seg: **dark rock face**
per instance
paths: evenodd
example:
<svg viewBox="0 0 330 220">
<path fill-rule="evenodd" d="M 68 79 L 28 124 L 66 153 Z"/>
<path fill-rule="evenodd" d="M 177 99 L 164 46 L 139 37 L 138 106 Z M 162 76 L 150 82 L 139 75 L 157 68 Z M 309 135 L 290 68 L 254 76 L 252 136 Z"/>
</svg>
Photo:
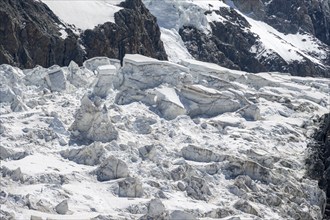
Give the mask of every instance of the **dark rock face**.
<svg viewBox="0 0 330 220">
<path fill-rule="evenodd" d="M 54 64 L 68 65 L 71 60 L 74 60 L 79 63 L 82 63 L 83 59 L 83 51 L 79 48 L 77 37 L 76 38 L 69 29 L 65 30 L 70 33 L 68 37 L 65 40 L 61 38 L 58 25 L 62 24 L 47 6 L 42 3 L 32 0 L 1 0 L 0 5 L 0 63 L 6 63 L 17 66 L 29 68 L 34 66 L 37 64 L 48 67 Z"/>
<path fill-rule="evenodd" d="M 121 60 L 126 53 L 136 53 L 162 60 L 167 59 L 167 56 L 160 38 L 160 31 L 154 16 L 152 16 L 140 0 L 129 0 L 120 4 L 124 9 L 115 14 L 115 24 L 109 22 L 102 25 L 100 25 L 92 30 L 86 30 L 81 37 L 87 52 L 87 57 L 91 58 L 97 56 L 101 55 L 109 57 L 116 58 Z"/>
<path fill-rule="evenodd" d="M 127 0 L 119 5 L 125 8 L 115 14 L 115 18 L 116 24 L 110 23 L 106 23 L 98 26 L 91 30 L 87 30 L 81 34 L 80 39 L 69 28 L 65 29 L 69 36 L 64 39 L 61 36 L 59 25 L 66 27 L 59 20 L 55 14 L 43 3 L 32 0 L 2 0 L 0 4 L 0 64 L 5 63 L 25 68 L 30 68 L 39 65 L 46 67 L 56 64 L 61 65 L 68 65 L 72 60 L 81 65 L 84 60 L 97 56 L 107 56 L 113 58 L 122 59 L 126 53 L 137 53 L 163 60 L 168 58 L 160 38 L 160 31 L 155 16 L 151 15 L 140 0 Z M 84 52 L 81 46 L 86 48 Z"/>
<path fill-rule="evenodd" d="M 251 0 L 247 1 L 243 0 L 232 0 L 237 8 L 244 13 L 249 14 L 254 18 L 264 21 L 281 32 L 294 34 L 300 31 L 305 31 L 314 35 L 325 44 L 330 45 L 330 1 L 314 0 L 275 0 L 271 1 L 267 0 Z"/>
<path fill-rule="evenodd" d="M 320 40 L 326 44 L 330 46 L 330 12 L 329 1 L 311 0 L 274 0 L 269 3 L 264 5 L 264 9 L 267 15 L 264 19 L 267 23 L 271 25 L 280 31 L 284 33 L 296 33 L 300 30 L 305 31 L 314 35 Z M 269 1 L 263 0 L 264 4 Z"/>
<path fill-rule="evenodd" d="M 257 39 L 251 32 L 244 32 L 240 29 L 250 26 L 249 25 L 245 18 L 241 16 L 233 9 L 228 10 L 225 8 L 220 8 L 220 11 L 217 12 L 231 20 L 227 23 L 215 22 L 211 24 L 213 35 L 207 35 L 192 27 L 185 27 L 179 31 L 179 33 L 185 43 L 188 50 L 196 59 L 207 62 L 213 62 L 229 68 L 243 70 L 253 72 L 257 72 L 266 71 L 266 68 L 256 59 L 254 54 L 249 51 L 252 46 L 256 44 Z M 232 23 L 239 24 L 238 26 Z"/>
<path fill-rule="evenodd" d="M 323 189 L 326 193 L 327 199 L 327 203 L 325 207 L 324 219 L 330 219 L 330 112 L 321 118 L 320 122 L 320 126 L 319 130 L 315 133 L 313 141 L 308 146 L 309 150 L 309 154 L 307 160 L 306 158 L 306 162 L 308 173 L 307 171 L 308 176 L 319 181 L 319 185 L 321 189 Z"/>
<path fill-rule="evenodd" d="M 273 51 L 269 56 L 258 56 L 256 51 L 263 50 L 261 43 L 258 36 L 248 30 L 250 26 L 247 20 L 233 9 L 221 8 L 215 12 L 226 18 L 230 22 L 214 22 L 210 23 L 212 30 L 212 34 L 207 35 L 193 27 L 184 27 L 180 29 L 179 33 L 188 50 L 194 58 L 203 61 L 216 63 L 225 67 L 229 68 L 242 70 L 250 72 L 275 71 L 284 72 L 288 72 L 294 75 L 305 76 L 317 76 L 330 77 L 330 55 L 323 60 L 325 67 L 318 65 L 306 58 L 300 62 L 296 61 L 287 63 L 280 55 Z M 236 0 L 242 11 L 250 14 L 254 13 L 250 16 L 267 19 L 266 9 L 262 2 L 257 0 L 253 1 L 242 1 Z M 311 32 L 314 26 L 311 21 L 311 25 L 301 24 Z M 294 29 L 288 26 L 287 29 L 292 31 Z M 258 50 L 250 50 L 253 46 Z M 206 14 L 211 13 L 207 10 Z M 272 2 L 278 2 L 275 0 Z"/>
</svg>

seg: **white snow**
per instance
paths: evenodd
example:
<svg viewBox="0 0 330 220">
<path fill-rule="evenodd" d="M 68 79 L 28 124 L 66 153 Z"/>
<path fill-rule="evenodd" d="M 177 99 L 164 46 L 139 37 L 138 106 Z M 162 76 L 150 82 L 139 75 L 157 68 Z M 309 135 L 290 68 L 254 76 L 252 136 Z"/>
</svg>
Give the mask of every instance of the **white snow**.
<svg viewBox="0 0 330 220">
<path fill-rule="evenodd" d="M 64 30 L 62 29 L 60 30 L 61 36 L 62 39 L 66 39 L 68 35 L 68 33 Z"/>
<path fill-rule="evenodd" d="M 106 22 L 110 22 L 114 23 L 114 14 L 123 8 L 115 6 L 121 2 L 121 0 L 102 1 L 94 0 L 91 1 L 87 0 L 72 0 L 74 1 L 66 0 L 40 0 L 44 3 L 65 23 L 73 25 L 77 28 L 84 30 L 87 29 L 93 29 L 96 25 L 102 24 Z"/>
<path fill-rule="evenodd" d="M 159 92 L 164 95 L 167 99 L 168 100 L 183 108 L 184 108 L 184 107 L 179 98 L 175 90 L 176 89 L 166 87 L 162 87 L 155 90 Z"/>
<path fill-rule="evenodd" d="M 91 170 L 91 167 L 86 166 L 82 165 L 77 166 L 75 163 L 64 159 L 60 157 L 55 157 L 52 155 L 45 155 L 37 153 L 36 154 L 29 156 L 17 161 L 2 161 L 1 165 L 5 166 L 10 169 L 14 170 L 20 167 L 22 172 L 31 175 L 50 173 L 57 173 L 68 174 L 79 171 L 84 170 Z"/>
<path fill-rule="evenodd" d="M 324 59 L 324 52 L 318 48 L 318 45 L 312 44 L 310 40 L 306 43 L 305 42 L 303 47 L 300 47 L 302 43 L 299 42 L 304 38 L 300 35 L 286 35 L 278 31 L 264 22 L 254 20 L 246 16 L 245 17 L 251 25 L 251 31 L 259 36 L 261 42 L 263 47 L 258 49 L 257 53 L 261 56 L 267 56 L 267 52 L 271 52 L 273 51 L 280 55 L 283 59 L 289 63 L 293 61 L 300 61 L 306 58 L 310 59 L 310 60 L 323 66 L 323 65 L 319 60 L 312 56 L 303 51 L 310 51 L 317 53 L 317 55 L 321 54 Z M 308 35 L 304 36 L 308 39 Z"/>
<path fill-rule="evenodd" d="M 177 30 L 173 29 L 174 28 L 170 29 L 161 28 L 161 39 L 164 45 L 166 53 L 168 54 L 168 57 L 169 61 L 175 62 L 177 63 L 184 59 L 191 59 L 193 58 L 190 54 L 187 49 L 184 45 L 184 43 L 181 38 Z"/>
<path fill-rule="evenodd" d="M 98 74 L 116 74 L 116 67 L 113 65 L 101 65 L 103 66 L 98 66 L 97 69 Z"/>
</svg>

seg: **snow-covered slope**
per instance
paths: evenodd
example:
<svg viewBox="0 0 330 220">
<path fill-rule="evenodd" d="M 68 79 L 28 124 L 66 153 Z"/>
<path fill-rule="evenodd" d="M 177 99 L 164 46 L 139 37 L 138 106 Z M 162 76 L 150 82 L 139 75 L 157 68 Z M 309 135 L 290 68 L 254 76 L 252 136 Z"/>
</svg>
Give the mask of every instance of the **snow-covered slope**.
<svg viewBox="0 0 330 220">
<path fill-rule="evenodd" d="M 318 187 L 317 182 L 306 177 L 304 161 L 306 154 L 306 147 L 316 126 L 316 119 L 329 111 L 330 103 L 329 96 L 330 80 L 319 78 L 304 78 L 272 73 L 262 73 L 254 74 L 226 69 L 217 65 L 186 59 L 179 64 L 147 58 L 140 55 L 125 55 L 123 68 L 117 60 L 106 58 L 94 58 L 85 62 L 81 68 L 73 62 L 67 67 L 54 66 L 48 69 L 38 67 L 24 71 L 8 65 L 0 65 L 1 137 L 1 217 L 15 215 L 14 219 L 28 219 L 32 216 L 53 219 L 197 219 L 231 219 L 235 217 L 242 219 L 298 219 L 321 219 L 325 196 Z"/>
<path fill-rule="evenodd" d="M 116 6 L 123 1 L 119 0 L 103 1 L 95 0 L 97 1 L 76 0 L 72 1 L 64 0 L 40 0 L 44 3 L 58 16 L 61 21 L 69 25 L 73 25 L 77 28 L 83 30 L 88 29 L 92 29 L 96 26 L 103 23 L 108 22 L 114 22 L 114 14 L 123 8 Z"/>
<path fill-rule="evenodd" d="M 179 35 L 179 30 L 187 26 L 196 28 L 207 35 L 203 38 L 218 38 L 215 44 L 221 43 L 235 45 L 234 50 L 243 50 L 242 46 L 235 46 L 237 44 L 244 45 L 242 42 L 234 43 L 234 35 L 250 35 L 251 39 L 247 40 L 249 54 L 243 55 L 253 57 L 266 67 L 267 70 L 285 71 L 292 72 L 297 75 L 297 72 L 291 64 L 295 63 L 312 62 L 321 69 L 325 70 L 330 68 L 327 60 L 330 52 L 329 47 L 311 34 L 303 31 L 293 34 L 285 34 L 280 32 L 264 22 L 260 20 L 256 20 L 248 15 L 241 12 L 232 1 L 174 0 L 165 0 L 160 5 L 158 0 L 143 0 L 148 9 L 158 18 L 158 23 L 162 29 L 162 41 L 167 42 L 170 31 L 174 35 Z M 182 43 L 178 44 L 164 44 L 170 60 L 178 60 L 181 56 L 174 51 L 182 51 L 181 47 Z M 208 41 L 200 43 L 193 42 L 190 47 L 190 51 L 198 51 L 192 55 L 199 59 L 207 56 L 201 51 L 200 47 L 207 47 Z M 226 55 L 226 57 L 243 69 L 248 63 L 242 63 L 241 58 L 232 58 L 236 56 L 222 48 L 222 52 Z M 212 33 L 217 27 L 216 23 L 222 23 L 226 28 L 220 33 Z M 266 64 L 279 59 L 284 63 L 275 68 L 273 64 Z M 185 44 L 189 45 L 192 41 L 188 40 Z M 250 45 L 253 38 L 257 41 Z M 228 27 L 233 25 L 233 29 Z M 199 38 L 195 35 L 194 39 Z M 254 68 L 247 67 L 249 70 Z M 325 72 L 321 70 L 316 72 Z"/>
</svg>

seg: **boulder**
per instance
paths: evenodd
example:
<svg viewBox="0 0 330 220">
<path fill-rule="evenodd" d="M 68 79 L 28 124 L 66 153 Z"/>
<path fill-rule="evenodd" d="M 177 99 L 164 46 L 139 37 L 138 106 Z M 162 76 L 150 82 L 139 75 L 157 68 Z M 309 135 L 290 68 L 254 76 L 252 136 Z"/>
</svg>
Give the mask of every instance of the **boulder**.
<svg viewBox="0 0 330 220">
<path fill-rule="evenodd" d="M 128 167 L 125 162 L 121 160 L 114 157 L 115 156 L 110 156 L 101 163 L 101 165 L 93 172 L 96 174 L 98 182 L 99 181 L 106 181 L 110 180 L 115 179 L 126 177 L 130 174 L 129 173 Z"/>
<path fill-rule="evenodd" d="M 170 215 L 170 220 L 195 220 L 198 218 L 196 218 L 191 214 L 181 210 L 177 210 L 173 211 Z"/>
<path fill-rule="evenodd" d="M 63 69 L 61 68 L 53 68 L 55 69 L 51 69 L 46 77 L 46 81 L 48 86 L 52 92 L 58 92 L 62 91 L 66 89 L 66 77 Z"/>
<path fill-rule="evenodd" d="M 164 205 L 161 201 L 160 199 L 152 199 L 149 203 L 148 205 L 148 209 L 147 214 L 140 218 L 140 220 L 156 219 L 163 220 L 169 220 L 169 215 L 167 210 L 166 212 L 166 209 Z"/>
<path fill-rule="evenodd" d="M 8 85 L 3 84 L 1 85 L 0 86 L 0 103 L 2 103 L 6 102 L 11 103 L 15 100 L 16 96 L 14 92 L 12 90 Z"/>
<path fill-rule="evenodd" d="M 12 150 L 0 145 L 0 159 L 3 160 L 8 159 L 19 160 L 27 156 L 29 154 L 26 152 L 17 152 L 13 150 Z"/>
<path fill-rule="evenodd" d="M 67 200 L 63 200 L 62 202 L 57 205 L 56 205 L 55 209 L 58 214 L 65 215 L 68 211 L 68 202 Z"/>
<path fill-rule="evenodd" d="M 54 118 L 51 122 L 49 126 L 49 128 L 50 128 L 56 133 L 63 135 L 68 135 L 70 134 L 66 129 L 64 125 L 61 120 L 57 117 L 54 117 Z"/>
<path fill-rule="evenodd" d="M 133 129 L 139 134 L 150 134 L 152 130 L 151 126 L 149 125 L 155 124 L 157 121 L 154 119 L 146 117 L 140 117 L 142 116 L 138 117 L 137 117 L 133 123 Z"/>
<path fill-rule="evenodd" d="M 118 196 L 121 197 L 142 197 L 144 192 L 142 185 L 139 179 L 131 177 L 128 177 L 123 180 L 119 182 L 118 183 L 119 188 L 118 191 Z"/>
<path fill-rule="evenodd" d="M 105 159 L 105 155 L 106 151 L 105 151 L 103 146 L 102 146 L 95 143 L 85 147 L 77 149 L 68 149 L 60 152 L 61 156 L 66 159 L 68 159 L 77 163 L 80 164 L 88 165 L 93 166 L 101 163 L 101 161 Z"/>
<path fill-rule="evenodd" d="M 212 195 L 208 185 L 206 181 L 203 179 L 199 178 L 195 176 L 191 176 L 190 178 L 185 179 L 187 185 L 186 189 L 187 195 L 195 199 L 200 200 L 208 200 L 208 197 Z"/>
<path fill-rule="evenodd" d="M 257 216 L 261 217 L 260 216 L 258 209 L 256 208 L 248 202 L 243 200 L 239 200 L 234 204 L 234 208 L 235 208 L 245 213 L 246 213 Z"/>
<path fill-rule="evenodd" d="M 30 220 L 43 220 L 43 218 L 38 216 L 32 215 L 31 214 Z"/>
<path fill-rule="evenodd" d="M 10 106 L 12 111 L 15 112 L 20 112 L 25 111 L 29 109 L 22 100 L 21 97 L 17 96 L 16 96 L 11 104 L 11 106 Z"/>
<path fill-rule="evenodd" d="M 250 177 L 250 178 L 254 180 L 258 180 L 266 182 L 268 182 L 272 181 L 273 177 L 271 173 L 270 169 L 263 166 L 256 162 L 248 160 L 244 161 L 236 160 L 232 161 L 231 161 L 226 165 L 226 169 L 231 177 L 234 178 L 240 175 L 246 175 Z"/>
<path fill-rule="evenodd" d="M 144 160 L 148 159 L 153 160 L 156 154 L 156 152 L 155 145 L 147 145 L 142 147 L 141 146 L 138 150 L 139 152 L 139 156 Z"/>
</svg>

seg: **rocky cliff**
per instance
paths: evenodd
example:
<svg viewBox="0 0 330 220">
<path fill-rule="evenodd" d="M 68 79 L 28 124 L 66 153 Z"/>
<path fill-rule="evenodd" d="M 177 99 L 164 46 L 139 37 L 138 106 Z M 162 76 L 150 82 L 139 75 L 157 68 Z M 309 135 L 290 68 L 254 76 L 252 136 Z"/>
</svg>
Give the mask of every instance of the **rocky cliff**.
<svg viewBox="0 0 330 220">
<path fill-rule="evenodd" d="M 99 56 L 106 56 L 119 59 L 122 59 L 125 53 L 138 53 L 160 59 L 166 59 L 167 57 L 160 39 L 160 31 L 155 19 L 144 6 L 140 0 L 127 0 L 119 5 L 124 8 L 115 14 L 115 23 L 106 23 L 98 26 L 93 29 L 84 30 L 79 35 L 68 25 L 61 22 L 58 18 L 46 5 L 41 2 L 30 0 L 5 0 L 0 2 L 0 17 L 1 21 L 0 28 L 0 63 L 6 63 L 22 67 L 29 68 L 37 65 L 41 65 L 47 67 L 55 64 L 62 65 L 68 65 L 72 60 L 80 64 L 88 58 Z M 61 30 L 65 31 L 67 36 L 61 35 Z"/>
<path fill-rule="evenodd" d="M 271 1 L 263 0 L 262 8 L 265 12 L 265 16 L 260 18 L 282 32 L 286 33 L 290 33 L 294 34 L 300 31 L 305 31 L 312 34 L 327 45 L 330 45 L 330 2 L 326 0 L 279 0 Z"/>
<path fill-rule="evenodd" d="M 78 43 L 78 37 L 74 35 L 70 29 L 66 29 L 70 34 L 66 39 L 62 39 L 61 37 L 59 25 L 63 25 L 52 11 L 48 7 L 41 3 L 33 0 L 5 0 L 0 2 L 0 16 L 1 20 L 0 25 L 0 63 L 6 63 L 27 68 L 35 66 L 37 64 L 44 66 L 50 66 L 54 64 L 58 64 L 63 65 L 68 64 L 70 60 L 74 60 L 80 63 L 83 61 L 84 54 Z"/>
<path fill-rule="evenodd" d="M 315 132 L 314 139 L 309 145 L 309 156 L 306 161 L 307 166 L 308 170 L 308 175 L 312 178 L 318 180 L 320 188 L 324 190 L 328 198 L 323 210 L 324 212 L 324 219 L 330 219 L 330 114 L 325 114 L 319 121 L 320 125 L 319 129 Z"/>
<path fill-rule="evenodd" d="M 254 1 L 234 0 L 229 7 L 216 7 L 210 4 L 208 9 L 204 13 L 210 20 L 211 33 L 206 33 L 191 25 L 181 27 L 179 33 L 192 56 L 199 60 L 213 62 L 229 68 L 236 68 L 250 72 L 271 71 L 288 72 L 294 75 L 307 76 L 320 76 L 329 77 L 330 67 L 329 45 L 330 41 L 330 18 L 329 1 L 295 1 L 297 0 L 283 1 L 278 0 L 270 1 L 252 0 Z M 326 51 L 322 56 L 308 49 L 304 51 L 305 55 L 298 53 L 289 56 L 302 56 L 296 60 L 291 60 L 287 58 L 281 53 L 275 50 L 268 50 L 264 45 L 265 39 L 262 39 L 261 33 L 256 33 L 255 28 L 250 25 L 254 23 L 260 25 L 259 21 L 264 22 L 276 30 L 272 34 L 276 35 L 283 42 L 287 41 L 280 34 L 289 35 L 287 34 L 312 36 L 313 42 L 319 44 L 319 49 Z M 214 16 L 220 16 L 221 20 L 212 20 Z M 283 47 L 275 42 L 270 42 L 277 47 Z M 305 39 L 301 39 L 302 44 L 308 45 Z M 289 46 L 282 51 L 286 50 L 290 53 L 292 52 Z M 257 22 L 251 22 L 251 18 Z M 265 32 L 269 31 L 264 27 Z M 319 62 L 314 62 L 316 58 Z"/>
</svg>

